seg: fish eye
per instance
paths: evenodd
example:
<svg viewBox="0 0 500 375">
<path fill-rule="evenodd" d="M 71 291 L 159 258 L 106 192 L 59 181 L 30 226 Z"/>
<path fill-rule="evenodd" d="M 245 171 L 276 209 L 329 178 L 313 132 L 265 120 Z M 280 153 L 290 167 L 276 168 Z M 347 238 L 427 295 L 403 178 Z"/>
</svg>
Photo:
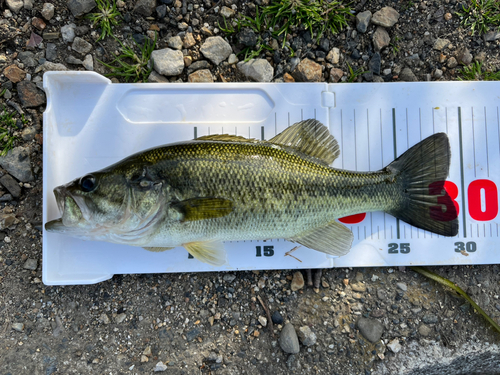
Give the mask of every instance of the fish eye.
<svg viewBox="0 0 500 375">
<path fill-rule="evenodd" d="M 85 192 L 89 192 L 93 191 L 96 187 L 95 178 L 93 175 L 86 175 L 80 179 L 80 185 L 81 189 Z"/>
</svg>

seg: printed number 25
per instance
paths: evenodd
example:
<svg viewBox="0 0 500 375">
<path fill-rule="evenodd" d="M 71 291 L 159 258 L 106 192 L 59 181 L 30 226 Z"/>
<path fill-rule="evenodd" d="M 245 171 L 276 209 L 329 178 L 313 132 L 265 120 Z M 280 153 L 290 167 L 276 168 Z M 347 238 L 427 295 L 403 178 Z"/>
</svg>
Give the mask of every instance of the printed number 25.
<svg viewBox="0 0 500 375">
<path fill-rule="evenodd" d="M 391 243 L 387 246 L 389 246 L 388 251 L 389 254 L 398 254 L 396 253 L 408 254 L 410 251 L 410 243 L 400 243 L 402 244 L 395 243 Z M 399 251 L 398 249 L 399 247 Z"/>
</svg>

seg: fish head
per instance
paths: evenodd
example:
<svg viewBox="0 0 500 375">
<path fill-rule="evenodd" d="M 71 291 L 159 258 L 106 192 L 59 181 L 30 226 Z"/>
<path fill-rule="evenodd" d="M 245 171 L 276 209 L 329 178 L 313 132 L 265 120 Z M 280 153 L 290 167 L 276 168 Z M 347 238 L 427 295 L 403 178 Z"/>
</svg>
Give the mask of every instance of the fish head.
<svg viewBox="0 0 500 375">
<path fill-rule="evenodd" d="M 62 218 L 48 222 L 45 226 L 47 231 L 71 235 L 79 238 L 140 245 L 140 243 L 162 218 L 162 207 L 165 201 L 162 182 L 155 181 L 148 173 L 145 167 L 132 165 L 125 167 L 105 170 L 85 175 L 66 184 L 54 188 L 54 195 Z"/>
</svg>

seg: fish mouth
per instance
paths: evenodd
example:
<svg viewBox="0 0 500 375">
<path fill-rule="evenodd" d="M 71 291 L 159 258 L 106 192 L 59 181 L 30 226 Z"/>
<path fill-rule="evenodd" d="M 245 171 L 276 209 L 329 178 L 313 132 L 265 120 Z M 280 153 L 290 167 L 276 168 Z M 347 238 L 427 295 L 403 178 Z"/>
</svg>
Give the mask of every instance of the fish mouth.
<svg viewBox="0 0 500 375">
<path fill-rule="evenodd" d="M 85 221 L 82 208 L 83 201 L 80 199 L 75 199 L 66 188 L 66 186 L 59 186 L 53 190 L 58 208 L 61 215 L 61 219 L 54 220 L 46 224 L 46 229 L 50 231 L 62 231 L 62 226 L 67 227 L 74 227 Z"/>
</svg>

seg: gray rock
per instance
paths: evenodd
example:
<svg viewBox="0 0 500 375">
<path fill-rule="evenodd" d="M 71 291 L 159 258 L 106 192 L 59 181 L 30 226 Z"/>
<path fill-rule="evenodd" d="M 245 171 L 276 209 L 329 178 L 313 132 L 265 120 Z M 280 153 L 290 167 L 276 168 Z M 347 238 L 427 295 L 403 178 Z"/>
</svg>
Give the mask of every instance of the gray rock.
<svg viewBox="0 0 500 375">
<path fill-rule="evenodd" d="M 274 69 L 266 59 L 252 59 L 246 62 L 242 61 L 237 64 L 238 69 L 247 77 L 255 81 L 260 82 L 270 82 L 274 75 Z"/>
<path fill-rule="evenodd" d="M 23 267 L 25 269 L 32 270 L 36 270 L 38 265 L 38 263 L 36 259 L 28 258 L 30 259 L 27 259 Z"/>
<path fill-rule="evenodd" d="M 33 0 L 24 0 L 24 8 L 27 10 L 32 10 L 34 5 Z"/>
<path fill-rule="evenodd" d="M 126 314 L 124 313 L 119 313 L 121 314 L 117 314 L 115 318 L 115 322 L 118 323 L 122 323 L 126 318 Z"/>
<path fill-rule="evenodd" d="M 44 3 L 41 11 L 41 15 L 47 20 L 51 20 L 54 15 L 54 12 L 55 8 L 53 4 L 49 3 Z"/>
<path fill-rule="evenodd" d="M 157 363 L 154 369 L 154 372 L 163 372 L 167 370 L 167 365 L 166 365 L 162 362 L 161 361 Z"/>
<path fill-rule="evenodd" d="M 361 334 L 368 340 L 373 343 L 379 341 L 382 335 L 384 328 L 381 322 L 374 319 L 361 317 L 357 322 L 357 326 Z"/>
<path fill-rule="evenodd" d="M 457 54 L 457 59 L 461 64 L 468 65 L 472 62 L 473 58 L 472 54 L 470 52 L 467 47 L 460 48 Z"/>
<path fill-rule="evenodd" d="M 399 14 L 394 8 L 390 7 L 385 7 L 380 10 L 374 13 L 371 22 L 374 24 L 385 27 L 391 27 L 398 22 Z"/>
<path fill-rule="evenodd" d="M 110 323 L 110 320 L 107 314 L 103 313 L 99 316 L 99 321 L 106 325 Z"/>
<path fill-rule="evenodd" d="M 427 315 L 426 313 L 422 319 L 422 321 L 426 324 L 435 324 L 438 322 L 438 318 L 437 315 L 429 313 Z"/>
<path fill-rule="evenodd" d="M 228 61 L 228 63 L 232 65 L 233 64 L 239 63 L 238 62 L 239 60 L 237 56 L 233 53 L 229 56 Z"/>
<path fill-rule="evenodd" d="M 8 174 L 6 174 L 0 178 L 0 184 L 1 184 L 10 192 L 12 196 L 16 197 L 16 198 L 20 196 L 21 192 L 21 189 L 17 181 Z"/>
<path fill-rule="evenodd" d="M 82 64 L 86 70 L 91 71 L 95 70 L 94 69 L 93 62 L 93 58 L 91 54 L 87 54 L 85 57 L 85 58 L 82 63 Z"/>
<path fill-rule="evenodd" d="M 231 46 L 220 36 L 207 38 L 201 47 L 200 50 L 204 56 L 206 58 L 211 61 L 216 65 L 218 65 L 223 61 L 227 59 L 232 52 Z"/>
<path fill-rule="evenodd" d="M 238 41 L 242 44 L 246 46 L 252 47 L 256 45 L 257 43 L 257 36 L 255 32 L 252 29 L 248 28 L 243 28 L 238 35 Z"/>
<path fill-rule="evenodd" d="M 176 50 L 181 50 L 183 46 L 183 44 L 182 40 L 180 36 L 174 36 L 170 38 L 167 40 L 168 47 L 172 48 Z"/>
<path fill-rule="evenodd" d="M 396 286 L 403 291 L 407 291 L 408 288 L 406 284 L 401 282 L 397 283 L 396 282 Z"/>
<path fill-rule="evenodd" d="M 379 51 L 384 48 L 388 46 L 390 43 L 390 37 L 387 31 L 382 27 L 377 27 L 377 28 L 373 35 L 373 43 L 375 51 Z"/>
<path fill-rule="evenodd" d="M 167 10 L 167 5 L 163 4 L 157 7 L 156 8 L 157 17 L 160 19 L 162 19 L 166 16 Z"/>
<path fill-rule="evenodd" d="M 458 63 L 455 57 L 450 57 L 447 62 L 447 67 L 451 69 L 457 67 Z"/>
<path fill-rule="evenodd" d="M 13 323 L 12 325 L 12 329 L 13 329 L 19 332 L 23 332 L 24 328 L 24 324 L 22 323 Z"/>
<path fill-rule="evenodd" d="M 150 74 L 148 78 L 148 82 L 153 83 L 167 83 L 169 82 L 167 78 L 159 74 L 155 71 L 153 70 Z"/>
<path fill-rule="evenodd" d="M 445 48 L 450 44 L 450 41 L 447 39 L 443 39 L 439 38 L 434 42 L 433 49 L 441 51 Z"/>
<path fill-rule="evenodd" d="M 210 63 L 208 61 L 204 60 L 200 60 L 191 64 L 187 69 L 187 73 L 188 75 L 197 70 L 202 69 L 206 69 L 210 67 Z"/>
<path fill-rule="evenodd" d="M 4 195 L 0 197 L 0 202 L 7 202 L 12 200 L 13 198 L 11 194 L 4 194 Z"/>
<path fill-rule="evenodd" d="M 286 362 L 287 368 L 291 371 L 289 372 L 298 373 L 301 369 L 302 367 L 300 363 L 299 358 L 297 355 L 293 354 L 291 354 L 288 358 Z"/>
<path fill-rule="evenodd" d="M 77 58 L 72 55 L 69 55 L 65 60 L 66 63 L 76 65 L 81 65 L 83 64 L 82 60 L 81 60 Z"/>
<path fill-rule="evenodd" d="M 330 82 L 336 83 L 340 81 L 344 74 L 343 70 L 338 68 L 332 68 L 330 71 L 330 76 L 329 78 Z"/>
<path fill-rule="evenodd" d="M 190 27 L 189 26 L 186 22 L 181 22 L 177 24 L 178 29 L 182 31 L 186 30 Z"/>
<path fill-rule="evenodd" d="M 360 33 L 364 33 L 366 32 L 373 14 L 368 9 L 367 11 L 361 12 L 356 15 L 356 25 L 357 29 Z"/>
<path fill-rule="evenodd" d="M 134 13 L 140 14 L 141 16 L 148 17 L 153 14 L 154 11 L 156 7 L 156 0 L 138 0 L 134 7 Z"/>
<path fill-rule="evenodd" d="M 15 13 L 18 13 L 23 7 L 23 0 L 6 0 L 6 4 L 11 11 Z"/>
<path fill-rule="evenodd" d="M 441 78 L 443 75 L 443 71 L 439 69 L 435 69 L 434 73 L 433 74 L 434 78 L 437 79 Z"/>
<path fill-rule="evenodd" d="M 65 43 L 72 43 L 74 40 L 76 35 L 75 34 L 76 25 L 72 23 L 61 27 L 61 34 L 62 38 Z"/>
<path fill-rule="evenodd" d="M 424 324 L 423 324 L 419 326 L 418 330 L 420 335 L 426 337 L 427 337 L 432 333 L 432 329 L 426 325 Z"/>
<path fill-rule="evenodd" d="M 47 43 L 46 47 L 45 56 L 46 60 L 51 61 L 57 58 L 57 49 L 56 44 L 52 43 Z"/>
<path fill-rule="evenodd" d="M 200 336 L 201 332 L 202 331 L 198 328 L 194 328 L 186 333 L 186 338 L 188 342 L 189 342 L 193 341 L 196 337 Z"/>
<path fill-rule="evenodd" d="M 395 338 L 397 339 L 394 339 L 390 342 L 387 345 L 387 346 L 393 353 L 397 353 L 401 351 L 401 345 L 399 341 L 399 339 Z"/>
<path fill-rule="evenodd" d="M 484 36 L 484 41 L 489 42 L 491 42 L 500 39 L 500 31 L 488 31 Z"/>
<path fill-rule="evenodd" d="M 77 52 L 83 55 L 85 55 L 89 53 L 92 49 L 92 45 L 83 39 L 79 37 L 75 37 L 75 38 L 72 45 L 72 49 Z"/>
<path fill-rule="evenodd" d="M 228 273 L 223 276 L 223 280 L 226 282 L 231 283 L 235 280 L 236 276 L 233 274 Z"/>
<path fill-rule="evenodd" d="M 369 63 L 369 69 L 373 74 L 380 75 L 381 65 L 381 57 L 379 52 L 376 52 L 372 57 Z"/>
<path fill-rule="evenodd" d="M 220 13 L 223 17 L 228 18 L 234 16 L 235 12 L 234 10 L 225 6 L 222 6 Z"/>
<path fill-rule="evenodd" d="M 413 72 L 410 68 L 404 68 L 401 72 L 399 77 L 401 81 L 412 82 L 417 81 L 417 78 Z"/>
<path fill-rule="evenodd" d="M 293 326 L 291 323 L 287 323 L 283 328 L 280 334 L 279 343 L 280 341 L 280 346 L 284 352 L 292 354 L 300 353 L 299 341 L 297 335 Z"/>
<path fill-rule="evenodd" d="M 19 98 L 22 104 L 26 108 L 33 108 L 45 104 L 46 100 L 44 92 L 38 89 L 34 83 L 27 81 L 22 81 L 17 84 L 17 89 Z"/>
<path fill-rule="evenodd" d="M 64 327 L 61 320 L 59 316 L 57 316 L 55 317 L 56 325 L 54 328 L 52 333 L 54 337 L 58 337 L 64 331 Z"/>
<path fill-rule="evenodd" d="M 181 51 L 173 50 L 169 48 L 164 49 L 152 51 L 151 58 L 153 61 L 154 69 L 160 74 L 167 76 L 175 76 L 181 74 L 184 68 L 184 62 L 183 55 Z"/>
<path fill-rule="evenodd" d="M 37 61 L 36 61 L 34 53 L 29 51 L 23 51 L 18 53 L 18 58 L 25 66 L 29 67 L 33 67 L 37 66 Z"/>
<path fill-rule="evenodd" d="M 28 150 L 20 146 L 11 150 L 4 156 L 0 156 L 0 165 L 4 169 L 11 175 L 22 182 L 26 182 L 33 181 L 34 178 L 31 169 L 31 164 Z"/>
<path fill-rule="evenodd" d="M 96 5 L 96 4 L 95 0 L 69 0 L 68 5 L 68 7 L 72 13 L 74 17 L 79 17 L 91 11 Z"/>
<path fill-rule="evenodd" d="M 304 346 L 311 346 L 315 344 L 317 340 L 316 334 L 313 332 L 309 326 L 303 326 L 301 327 L 300 327 L 297 334 L 301 342 Z"/>
</svg>

